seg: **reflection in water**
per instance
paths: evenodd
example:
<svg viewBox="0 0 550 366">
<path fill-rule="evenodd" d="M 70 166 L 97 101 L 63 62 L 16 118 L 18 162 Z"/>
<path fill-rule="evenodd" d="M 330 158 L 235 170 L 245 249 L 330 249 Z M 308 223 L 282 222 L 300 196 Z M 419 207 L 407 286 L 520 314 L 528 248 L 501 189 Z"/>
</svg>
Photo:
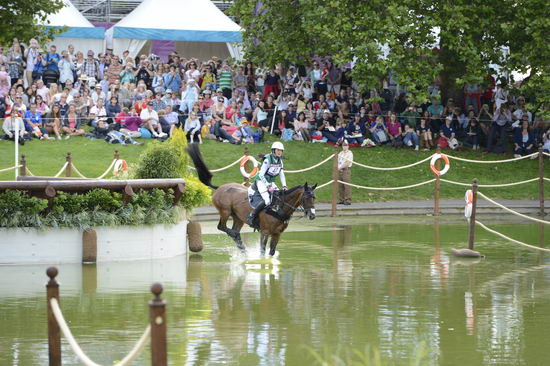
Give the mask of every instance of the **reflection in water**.
<svg viewBox="0 0 550 366">
<path fill-rule="evenodd" d="M 146 326 L 150 284 L 156 280 L 165 284 L 169 330 L 169 349 L 171 365 L 310 365 L 315 363 L 305 347 L 337 353 L 339 349 L 363 350 L 367 344 L 377 348 L 388 365 L 408 364 L 417 345 L 423 341 L 430 351 L 428 365 L 539 365 L 550 359 L 546 331 L 550 325 L 550 263 L 547 257 L 511 246 L 479 233 L 478 244 L 487 258 L 467 260 L 448 257 L 450 247 L 464 247 L 467 231 L 465 224 L 451 225 L 436 218 L 425 224 L 378 224 L 366 221 L 349 226 L 342 222 L 332 230 L 287 233 L 279 247 L 281 264 L 277 266 L 262 264 L 248 265 L 233 260 L 226 238 L 220 235 L 205 236 L 205 249 L 201 254 L 179 259 L 90 266 L 60 266 L 61 306 L 77 338 L 87 353 L 100 364 L 109 364 L 127 352 Z M 44 266 L 0 267 L 0 290 L 7 296 L 0 299 L 0 365 L 47 365 L 47 346 L 45 330 Z M 508 225 L 506 229 L 529 242 L 536 242 L 541 234 L 527 225 Z M 64 346 L 64 365 L 78 365 L 72 353 Z M 258 240 L 257 234 L 247 234 L 244 239 L 252 248 Z M 136 364 L 149 365 L 147 353 Z"/>
</svg>

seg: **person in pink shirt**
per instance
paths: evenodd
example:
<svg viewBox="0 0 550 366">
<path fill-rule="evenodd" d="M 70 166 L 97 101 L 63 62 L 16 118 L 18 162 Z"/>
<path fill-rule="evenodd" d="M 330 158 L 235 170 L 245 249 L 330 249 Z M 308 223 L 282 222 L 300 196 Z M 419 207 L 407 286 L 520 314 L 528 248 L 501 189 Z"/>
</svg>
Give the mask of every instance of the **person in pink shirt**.
<svg viewBox="0 0 550 366">
<path fill-rule="evenodd" d="M 136 114 L 135 108 L 131 108 L 129 115 L 124 118 L 124 123 L 121 122 L 122 127 L 119 131 L 133 138 L 137 138 L 141 137 L 140 129 L 142 122 L 141 118 Z"/>
<path fill-rule="evenodd" d="M 386 123 L 386 125 L 390 139 L 391 143 L 395 146 L 402 142 L 402 128 L 400 123 L 397 119 L 395 113 L 391 112 L 390 112 L 389 116 L 389 120 Z"/>
</svg>

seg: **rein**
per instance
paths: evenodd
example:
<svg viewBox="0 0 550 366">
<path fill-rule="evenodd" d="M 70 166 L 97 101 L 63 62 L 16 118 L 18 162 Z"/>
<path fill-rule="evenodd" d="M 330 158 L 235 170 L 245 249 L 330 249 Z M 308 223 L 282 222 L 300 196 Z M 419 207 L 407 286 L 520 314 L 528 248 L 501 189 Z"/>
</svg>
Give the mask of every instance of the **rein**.
<svg viewBox="0 0 550 366">
<path fill-rule="evenodd" d="M 280 201 L 283 207 L 288 207 L 293 210 L 290 214 L 286 215 L 284 215 L 278 212 L 279 210 L 276 211 L 272 210 L 265 211 L 269 213 L 273 216 L 283 222 L 287 222 L 291 219 L 294 212 L 297 211 L 304 211 L 303 205 L 301 204 L 296 206 L 296 207 L 292 205 L 284 200 L 285 195 L 283 190 L 281 194 L 277 196 L 277 200 Z"/>
</svg>

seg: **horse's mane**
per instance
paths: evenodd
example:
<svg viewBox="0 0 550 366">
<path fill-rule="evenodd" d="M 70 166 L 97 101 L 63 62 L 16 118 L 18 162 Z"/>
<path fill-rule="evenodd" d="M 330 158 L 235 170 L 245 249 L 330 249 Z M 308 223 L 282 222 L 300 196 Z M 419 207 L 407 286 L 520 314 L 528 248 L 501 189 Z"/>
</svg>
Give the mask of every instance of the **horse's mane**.
<svg viewBox="0 0 550 366">
<path fill-rule="evenodd" d="M 286 195 L 287 194 L 293 193 L 295 191 L 301 188 L 305 188 L 304 187 L 303 185 L 300 185 L 296 186 L 286 190 L 284 194 Z"/>
</svg>

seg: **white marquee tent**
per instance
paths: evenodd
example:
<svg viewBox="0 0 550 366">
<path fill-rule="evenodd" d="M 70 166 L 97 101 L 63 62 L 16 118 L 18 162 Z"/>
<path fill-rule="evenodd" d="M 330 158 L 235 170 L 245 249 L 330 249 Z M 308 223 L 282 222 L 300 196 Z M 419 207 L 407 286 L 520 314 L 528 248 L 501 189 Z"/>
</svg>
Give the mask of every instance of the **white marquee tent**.
<svg viewBox="0 0 550 366">
<path fill-rule="evenodd" d="M 76 51 L 82 51 L 85 55 L 88 50 L 93 50 L 96 54 L 104 51 L 105 39 L 105 32 L 104 28 L 96 27 L 85 18 L 74 6 L 69 0 L 63 0 L 65 6 L 56 13 L 48 16 L 44 25 L 51 27 L 68 27 L 67 31 L 56 35 L 54 40 L 50 44 L 56 45 L 58 53 L 67 49 L 69 44 L 74 44 Z"/>
<path fill-rule="evenodd" d="M 225 58 L 230 56 L 239 59 L 241 58 L 237 43 L 241 42 L 241 27 L 228 17 L 209 0 L 144 0 L 138 7 L 107 31 L 107 39 L 112 38 L 112 45 L 114 53 L 119 55 L 125 50 L 129 51 L 131 57 L 144 53 L 149 53 L 152 40 L 175 41 L 177 53 L 187 58 L 194 57 L 205 61 L 213 56 Z"/>
</svg>

